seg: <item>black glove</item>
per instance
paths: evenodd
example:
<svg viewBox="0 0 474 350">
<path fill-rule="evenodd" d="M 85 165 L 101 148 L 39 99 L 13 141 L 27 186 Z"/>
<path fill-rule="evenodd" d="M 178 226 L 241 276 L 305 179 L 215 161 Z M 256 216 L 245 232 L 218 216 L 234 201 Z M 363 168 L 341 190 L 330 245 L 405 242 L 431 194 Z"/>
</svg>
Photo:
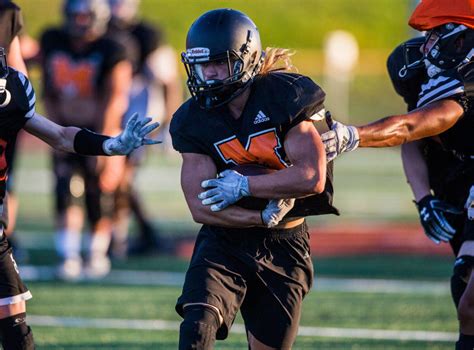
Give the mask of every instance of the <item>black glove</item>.
<svg viewBox="0 0 474 350">
<path fill-rule="evenodd" d="M 444 214 L 447 213 L 457 215 L 463 214 L 463 210 L 459 209 L 444 201 L 438 199 L 431 195 L 427 195 L 418 202 L 416 204 L 419 212 L 421 223 L 426 235 L 434 242 L 438 245 L 441 241 L 446 242 L 451 240 L 456 232 L 456 231 L 448 222 Z"/>
</svg>

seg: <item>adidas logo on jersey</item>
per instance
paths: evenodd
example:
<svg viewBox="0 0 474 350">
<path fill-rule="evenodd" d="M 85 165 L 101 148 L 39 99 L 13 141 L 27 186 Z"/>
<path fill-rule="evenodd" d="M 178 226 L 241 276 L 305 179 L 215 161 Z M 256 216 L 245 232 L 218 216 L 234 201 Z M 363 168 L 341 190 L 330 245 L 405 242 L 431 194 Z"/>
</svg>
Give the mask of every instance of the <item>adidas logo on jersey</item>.
<svg viewBox="0 0 474 350">
<path fill-rule="evenodd" d="M 256 124 L 257 124 L 268 121 L 271 119 L 265 115 L 262 111 L 259 111 L 256 117 L 255 118 L 253 123 Z"/>
</svg>

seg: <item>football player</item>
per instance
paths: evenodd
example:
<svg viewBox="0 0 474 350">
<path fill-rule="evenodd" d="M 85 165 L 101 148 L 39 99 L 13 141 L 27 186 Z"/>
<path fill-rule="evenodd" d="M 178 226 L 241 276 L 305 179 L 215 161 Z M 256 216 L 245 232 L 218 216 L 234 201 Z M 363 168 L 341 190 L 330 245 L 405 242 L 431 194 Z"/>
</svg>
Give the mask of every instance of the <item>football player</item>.
<svg viewBox="0 0 474 350">
<path fill-rule="evenodd" d="M 124 131 L 116 137 L 110 137 L 94 133 L 88 130 L 75 127 L 63 127 L 49 120 L 35 112 L 35 93 L 31 84 L 25 75 L 7 65 L 6 55 L 4 49 L 0 47 L 0 215 L 1 219 L 0 224 L 0 333 L 2 345 L 5 350 L 34 349 L 34 345 L 32 333 L 26 322 L 26 300 L 31 299 L 32 295 L 22 281 L 9 244 L 4 234 L 5 222 L 3 213 L 10 156 L 15 146 L 14 142 L 18 133 L 22 129 L 44 141 L 56 149 L 66 152 L 73 152 L 84 155 L 126 155 L 142 145 L 159 143 L 145 136 L 157 128 L 157 124 L 148 124 L 151 119 L 138 120 L 137 114 L 131 118 Z"/>
<path fill-rule="evenodd" d="M 463 211 L 463 194 L 468 192 L 470 180 L 464 175 L 469 171 L 466 167 L 467 163 L 462 161 L 451 152 L 446 150 L 437 142 L 429 138 L 404 144 L 401 148 L 402 157 L 405 173 L 414 195 L 422 226 L 427 236 L 437 244 L 441 242 L 449 242 L 455 254 L 459 251 L 461 235 L 456 233 L 460 233 L 464 224 Z M 402 96 L 407 104 L 408 112 L 415 109 L 422 86 L 428 78 L 425 67 L 421 64 L 423 56 L 421 49 L 426 37 L 416 37 L 405 42 L 397 47 L 388 58 L 387 66 L 392 83 L 397 93 Z"/>
<path fill-rule="evenodd" d="M 182 57 L 188 76 L 187 84 L 192 96 L 173 116 L 170 130 L 174 148 L 182 154 L 181 183 L 185 198 L 195 222 L 203 224 L 198 236 L 181 295 L 175 308 L 183 318 L 180 328 L 179 349 L 211 349 L 216 339 L 225 339 L 239 309 L 244 319 L 250 349 L 290 349 L 296 337 L 300 317 L 302 300 L 311 288 L 314 273 L 309 248 L 309 236 L 303 212 L 290 212 L 296 207 L 294 198 L 309 196 L 319 198 L 320 202 L 312 208 L 311 214 L 336 213 L 330 202 L 332 188 L 327 176 L 324 148 L 312 119 L 324 114 L 324 92 L 309 77 L 289 72 L 291 65 L 289 50 L 272 48 L 263 52 L 258 29 L 253 21 L 243 13 L 232 9 L 217 9 L 202 14 L 190 27 Z M 246 176 L 229 169 L 242 164 L 256 164 L 276 170 L 266 175 Z M 267 198 L 269 203 L 261 210 L 243 208 L 236 202 L 244 196 Z"/>
<path fill-rule="evenodd" d="M 5 48 L 7 55 L 9 65 L 27 76 L 26 66 L 22 56 L 20 45 L 19 34 L 23 27 L 23 19 L 20 8 L 11 1 L 0 2 L 0 47 Z M 17 258 L 22 258 L 26 257 L 25 252 L 19 249 L 18 243 L 13 235 L 16 222 L 16 215 L 18 204 L 17 196 L 15 194 L 13 170 L 15 155 L 13 151 L 9 163 L 9 176 L 7 182 L 7 192 L 6 201 L 8 209 L 4 211 L 7 216 L 8 225 L 5 229 L 5 233 L 14 247 L 14 253 Z"/>
<path fill-rule="evenodd" d="M 109 23 L 109 33 L 114 34 L 118 33 L 127 40 L 127 47 L 136 51 L 132 56 L 134 60 L 134 72 L 128 110 L 125 115 L 123 123 L 129 118 L 132 112 L 138 112 L 142 115 L 152 115 L 162 125 L 161 130 L 167 129 L 172 115 L 182 102 L 182 90 L 175 52 L 170 46 L 164 43 L 164 34 L 160 28 L 138 18 L 139 0 L 109 0 L 111 11 L 111 19 Z M 128 249 L 131 254 L 140 254 L 148 252 L 156 252 L 161 246 L 159 234 L 147 214 L 140 195 L 134 185 L 137 169 L 143 161 L 145 155 L 143 151 L 133 153 L 127 160 L 125 171 L 116 196 L 116 210 L 112 245 L 111 252 L 113 256 L 120 257 L 126 256 Z M 128 240 L 129 214 L 132 211 L 138 224 L 138 236 L 135 241 L 129 245 Z"/>
<path fill-rule="evenodd" d="M 65 0 L 63 6 L 64 23 L 62 27 L 49 29 L 42 35 L 41 44 L 44 100 L 46 109 L 51 119 L 62 125 L 77 125 L 108 134 L 117 135 L 122 127 L 122 117 L 127 109 L 132 77 L 132 65 L 129 59 L 127 49 L 119 41 L 105 36 L 110 16 L 110 8 L 107 0 Z M 58 277 L 73 280 L 84 276 L 90 278 L 99 278 L 110 272 L 110 261 L 107 255 L 111 237 L 112 219 L 114 212 L 114 194 L 121 180 L 125 163 L 125 158 L 108 159 L 84 157 L 53 151 L 53 164 L 56 181 L 56 205 L 57 235 L 56 246 L 58 254 L 63 260 L 58 270 Z M 82 196 L 84 200 L 92 235 L 88 249 L 88 260 L 83 271 L 81 251 L 81 233 L 83 221 Z"/>
<path fill-rule="evenodd" d="M 472 162 L 474 151 L 471 135 L 474 130 L 473 117 L 474 87 L 474 18 L 471 0 L 457 2 L 424 0 L 416 8 L 409 21 L 410 25 L 416 29 L 427 32 L 420 49 L 422 54 L 418 62 L 408 62 L 399 75 L 411 74 L 412 81 L 405 84 L 418 91 L 412 111 L 407 114 L 390 116 L 360 127 L 348 126 L 334 121 L 332 130 L 322 136 L 329 161 L 343 152 L 351 151 L 359 147 L 384 147 L 406 144 L 403 148 L 404 167 L 417 200 L 423 226 L 428 236 L 437 242 L 450 240 L 458 230 L 462 230 L 452 243 L 457 256 L 451 281 L 452 292 L 457 308 L 460 325 L 460 336 L 455 349 L 472 349 L 474 345 L 474 277 L 471 272 L 474 264 L 474 175 Z M 434 162 L 426 162 L 420 151 L 421 139 L 431 138 L 423 143 L 430 142 L 429 154 L 436 155 L 437 168 L 428 169 Z M 434 148 L 433 141 L 451 154 L 442 153 Z M 460 219 L 455 216 L 462 211 L 463 202 L 467 211 Z M 450 204 L 433 197 L 431 193 L 432 186 L 438 196 Z M 413 92 L 404 91 L 413 98 Z M 424 66 L 424 71 L 420 73 L 419 68 Z"/>
</svg>

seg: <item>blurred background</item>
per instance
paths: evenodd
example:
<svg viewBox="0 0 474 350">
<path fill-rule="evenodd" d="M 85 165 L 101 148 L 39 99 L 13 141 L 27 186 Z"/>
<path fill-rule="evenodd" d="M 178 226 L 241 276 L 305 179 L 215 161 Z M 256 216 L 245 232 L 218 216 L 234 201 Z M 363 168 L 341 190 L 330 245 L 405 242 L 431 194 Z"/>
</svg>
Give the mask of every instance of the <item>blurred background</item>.
<svg viewBox="0 0 474 350">
<path fill-rule="evenodd" d="M 312 251 L 317 274 L 316 291 L 309 299 L 301 325 L 308 326 L 307 337 L 299 338 L 295 348 L 362 349 L 451 349 L 456 325 L 455 311 L 449 296 L 449 279 L 452 259 L 447 245 L 435 245 L 423 234 L 411 193 L 403 173 L 399 148 L 373 150 L 361 149 L 336 161 L 334 205 L 341 211 L 341 216 L 322 216 L 308 218 L 312 236 Z M 24 263 L 25 278 L 35 297 L 28 305 L 40 348 L 128 348 L 171 349 L 176 347 L 178 317 L 174 313 L 174 300 L 179 294 L 179 285 L 199 226 L 193 223 L 181 192 L 179 180 L 180 156 L 172 150 L 165 131 L 161 136 L 167 141 L 162 146 L 149 148 L 144 166 L 140 168 L 136 184 L 167 248 L 155 254 L 113 261 L 111 274 L 103 282 L 67 284 L 57 281 L 47 273 L 38 278 L 38 267 L 52 266 L 57 262 L 53 248 L 53 200 L 49 153 L 46 145 L 26 135 L 22 135 L 15 181 L 20 204 L 16 229 L 20 246 L 28 253 Z M 417 1 L 405 0 L 271 0 L 247 1 L 171 0 L 141 0 L 139 17 L 162 28 L 167 42 L 175 50 L 185 99 L 189 96 L 185 84 L 186 74 L 179 60 L 179 53 L 184 50 L 186 33 L 193 20 L 208 9 L 230 7 L 243 11 L 253 19 L 260 30 L 263 46 L 290 48 L 296 51 L 293 61 L 299 72 L 312 78 L 328 93 L 326 105 L 335 118 L 358 125 L 387 115 L 406 112 L 403 102 L 394 92 L 386 71 L 386 59 L 395 46 L 416 34 L 406 24 Z M 17 0 L 25 20 L 25 33 L 37 40 L 45 27 L 62 23 L 61 0 Z M 128 335 L 112 330 L 99 330 L 88 323 L 85 327 L 68 325 L 69 317 L 160 319 L 170 322 L 168 327 L 149 326 L 158 332 L 131 331 Z M 122 270 L 166 272 L 137 281 L 138 286 L 122 285 L 114 271 Z M 345 331 L 334 337 L 323 331 L 325 326 L 373 330 L 366 336 Z M 139 301 L 137 309 L 118 312 L 107 300 L 110 295 L 132 305 Z M 220 344 L 217 348 L 245 348 L 243 334 L 238 334 L 227 343 Z M 30 66 L 30 76 L 37 93 L 41 95 L 41 75 L 37 66 Z M 66 303 L 74 297 L 77 303 L 69 309 L 55 306 L 60 297 Z M 369 335 L 381 329 L 394 331 L 386 339 Z M 59 317 L 61 324 L 49 325 L 43 315 Z M 419 340 L 409 331 L 424 331 Z M 45 112 L 39 98 L 38 111 Z"/>
</svg>

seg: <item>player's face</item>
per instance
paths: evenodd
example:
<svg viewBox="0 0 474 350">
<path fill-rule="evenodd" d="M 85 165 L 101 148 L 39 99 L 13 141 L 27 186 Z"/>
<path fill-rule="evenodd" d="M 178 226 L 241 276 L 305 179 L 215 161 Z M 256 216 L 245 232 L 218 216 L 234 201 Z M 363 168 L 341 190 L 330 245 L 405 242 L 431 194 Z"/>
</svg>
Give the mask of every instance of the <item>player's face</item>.
<svg viewBox="0 0 474 350">
<path fill-rule="evenodd" d="M 195 66 L 200 77 L 203 81 L 214 80 L 224 80 L 229 77 L 229 64 L 227 60 L 219 60 L 213 61 L 203 63 Z"/>
<path fill-rule="evenodd" d="M 424 56 L 426 57 L 439 40 L 439 36 L 436 32 L 432 31 L 432 32 L 428 34 L 428 38 L 424 44 L 422 45 L 420 49 Z"/>
<path fill-rule="evenodd" d="M 93 17 L 92 13 L 88 12 L 76 12 L 68 14 L 68 20 L 70 24 L 74 29 L 77 36 L 81 37 L 90 34 L 90 28 L 92 27 Z"/>
</svg>

